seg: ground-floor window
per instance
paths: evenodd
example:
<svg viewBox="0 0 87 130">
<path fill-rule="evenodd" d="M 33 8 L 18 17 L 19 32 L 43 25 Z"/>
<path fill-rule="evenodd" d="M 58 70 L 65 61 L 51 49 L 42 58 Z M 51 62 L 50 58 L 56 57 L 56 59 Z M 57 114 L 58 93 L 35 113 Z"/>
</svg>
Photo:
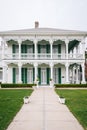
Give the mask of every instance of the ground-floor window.
<svg viewBox="0 0 87 130">
<path fill-rule="evenodd" d="M 21 79 L 22 83 L 34 83 L 35 79 L 35 69 L 31 67 L 32 68 L 21 68 Z M 42 85 L 49 85 L 50 83 L 50 68 L 46 67 L 41 67 L 39 68 L 38 69 L 38 73 L 37 77 L 39 78 L 39 84 Z M 53 79 L 54 83 L 59 84 L 61 84 L 61 68 L 53 68 Z M 12 71 L 13 69 L 12 75 L 13 79 L 12 77 L 13 81 L 13 83 L 18 83 L 19 74 L 18 71 L 19 73 L 18 68 L 13 68 Z"/>
<path fill-rule="evenodd" d="M 54 68 L 53 71 L 53 77 L 54 83 L 59 84 L 61 84 L 61 68 Z"/>
</svg>

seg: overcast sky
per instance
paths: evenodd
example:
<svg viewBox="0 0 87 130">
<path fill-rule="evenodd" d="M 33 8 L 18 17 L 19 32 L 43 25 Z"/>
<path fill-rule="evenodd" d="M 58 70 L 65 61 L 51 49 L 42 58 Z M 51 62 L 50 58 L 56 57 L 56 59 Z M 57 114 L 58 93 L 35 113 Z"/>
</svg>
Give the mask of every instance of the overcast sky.
<svg viewBox="0 0 87 130">
<path fill-rule="evenodd" d="M 16 30 L 23 29 L 34 28 L 34 23 L 35 21 L 39 21 L 40 28 L 41 27 L 46 27 L 63 29 L 78 30 L 87 31 L 87 0 L 0 0 L 0 31 L 9 30 Z"/>
</svg>

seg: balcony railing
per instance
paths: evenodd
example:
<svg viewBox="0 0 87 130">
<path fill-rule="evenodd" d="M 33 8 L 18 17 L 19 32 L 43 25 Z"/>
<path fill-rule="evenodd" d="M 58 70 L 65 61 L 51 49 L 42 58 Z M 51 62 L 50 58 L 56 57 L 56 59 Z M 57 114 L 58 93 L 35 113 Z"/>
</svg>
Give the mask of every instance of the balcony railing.
<svg viewBox="0 0 87 130">
<path fill-rule="evenodd" d="M 67 54 L 57 54 L 59 53 L 55 54 L 57 53 L 51 55 L 50 53 L 45 53 L 47 54 L 42 53 L 38 53 L 36 56 L 34 53 L 29 53 L 31 54 L 27 53 L 29 54 L 25 53 L 26 54 L 22 53 L 19 57 L 19 54 L 17 53 L 13 54 L 6 54 L 4 55 L 4 59 L 11 60 L 21 59 L 22 60 L 27 59 L 25 60 L 31 59 L 29 60 L 35 59 L 39 59 L 37 60 L 44 59 L 42 60 L 46 59 L 44 60 L 49 59 L 47 60 L 53 59 L 58 60 L 62 60 L 71 59 L 69 60 L 76 59 L 84 59 L 83 54 L 68 54 L 68 57 Z"/>
</svg>

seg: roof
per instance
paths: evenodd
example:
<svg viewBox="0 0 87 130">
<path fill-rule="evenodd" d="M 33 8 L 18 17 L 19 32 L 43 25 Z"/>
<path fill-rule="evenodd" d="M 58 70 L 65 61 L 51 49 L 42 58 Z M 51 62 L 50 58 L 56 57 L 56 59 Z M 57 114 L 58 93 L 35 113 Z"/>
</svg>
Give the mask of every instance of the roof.
<svg viewBox="0 0 87 130">
<path fill-rule="evenodd" d="M 30 29 L 24 29 L 18 30 L 6 31 L 0 32 L 0 36 L 13 35 L 39 35 L 43 34 L 54 35 L 83 35 L 87 36 L 87 32 L 85 31 L 70 30 L 66 30 L 53 28 L 32 28 Z"/>
</svg>

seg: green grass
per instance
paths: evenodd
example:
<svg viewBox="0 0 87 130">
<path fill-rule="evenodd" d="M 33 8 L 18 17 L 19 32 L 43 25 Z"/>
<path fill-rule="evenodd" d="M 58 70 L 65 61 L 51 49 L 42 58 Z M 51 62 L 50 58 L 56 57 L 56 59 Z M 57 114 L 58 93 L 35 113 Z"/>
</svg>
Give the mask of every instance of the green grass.
<svg viewBox="0 0 87 130">
<path fill-rule="evenodd" d="M 30 90 L 26 89 L 28 90 L 22 89 L 18 90 L 0 90 L 0 130 L 6 130 L 7 126 L 9 125 L 13 118 L 20 109 L 22 107 L 23 103 L 23 97 L 31 94 L 32 92 L 32 90 Z"/>
<path fill-rule="evenodd" d="M 56 91 L 60 96 L 64 96 L 66 99 L 66 104 L 75 117 L 77 118 L 80 123 L 84 128 L 86 130 L 87 130 L 87 90 L 60 90 L 56 89 Z"/>
</svg>

